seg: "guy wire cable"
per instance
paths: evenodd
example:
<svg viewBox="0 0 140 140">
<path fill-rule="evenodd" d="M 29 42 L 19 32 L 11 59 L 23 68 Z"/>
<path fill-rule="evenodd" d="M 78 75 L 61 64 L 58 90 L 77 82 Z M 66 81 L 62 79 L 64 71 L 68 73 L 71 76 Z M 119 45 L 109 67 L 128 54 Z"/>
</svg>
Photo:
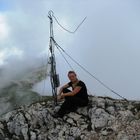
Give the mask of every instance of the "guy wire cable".
<svg viewBox="0 0 140 140">
<path fill-rule="evenodd" d="M 105 84 L 91 73 L 79 63 L 65 51 L 61 46 L 57 44 L 55 40 L 53 39 L 54 42 L 56 46 L 58 46 L 68 57 L 82 69 L 93 78 L 100 83 L 100 84 L 113 93 L 125 100 L 128 101 L 125 97 L 122 96 L 118 93 Z"/>
</svg>

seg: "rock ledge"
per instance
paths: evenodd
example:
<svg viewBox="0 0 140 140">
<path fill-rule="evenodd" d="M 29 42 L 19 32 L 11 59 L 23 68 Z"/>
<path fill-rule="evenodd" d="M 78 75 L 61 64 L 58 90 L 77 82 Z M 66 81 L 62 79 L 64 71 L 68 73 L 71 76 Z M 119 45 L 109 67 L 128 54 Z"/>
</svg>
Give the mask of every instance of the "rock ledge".
<svg viewBox="0 0 140 140">
<path fill-rule="evenodd" d="M 63 119 L 59 118 L 57 119 L 52 117 L 52 113 L 56 111 L 60 108 L 61 102 L 55 108 L 52 101 L 43 101 L 39 102 L 26 106 L 22 106 L 19 108 L 6 114 L 1 118 L 0 123 L 0 140 L 140 140 L 140 101 L 130 101 L 128 102 L 121 100 L 104 97 L 89 96 L 90 101 L 88 107 L 79 108 L 76 112 L 72 112 L 64 116 Z"/>
</svg>

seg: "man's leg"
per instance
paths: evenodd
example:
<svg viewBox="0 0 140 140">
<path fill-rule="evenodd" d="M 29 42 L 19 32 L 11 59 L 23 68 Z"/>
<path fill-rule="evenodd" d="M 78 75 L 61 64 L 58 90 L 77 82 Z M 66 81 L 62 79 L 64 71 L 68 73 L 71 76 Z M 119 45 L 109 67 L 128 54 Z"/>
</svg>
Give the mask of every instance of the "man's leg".
<svg viewBox="0 0 140 140">
<path fill-rule="evenodd" d="M 69 102 L 73 103 L 71 104 L 77 107 L 87 106 L 88 104 L 88 100 L 85 100 L 75 96 L 70 97 L 72 98 L 68 98 Z"/>
<path fill-rule="evenodd" d="M 78 107 L 82 107 L 87 106 L 88 102 L 89 101 L 85 101 L 84 99 L 79 98 L 75 96 L 67 96 L 65 99 L 65 100 L 58 112 L 58 114 L 61 118 L 62 117 L 66 114 L 71 112 L 75 112 L 76 111 Z"/>
<path fill-rule="evenodd" d="M 71 92 L 72 91 L 66 88 L 64 88 L 62 92 L 65 93 Z"/>
<path fill-rule="evenodd" d="M 85 106 L 88 104 L 88 100 L 85 100 L 80 98 L 76 96 L 69 96 L 65 97 L 65 100 L 68 100 L 74 104 L 72 105 L 78 106 L 82 106 L 80 107 Z M 66 88 L 64 90 L 63 88 L 63 93 L 67 93 L 72 91 Z"/>
<path fill-rule="evenodd" d="M 56 113 L 61 117 L 62 117 L 66 114 L 69 113 L 72 105 L 70 101 L 69 100 L 65 100 L 63 104 L 61 106 L 58 112 Z"/>
<path fill-rule="evenodd" d="M 59 117 L 62 117 L 66 114 L 71 112 L 76 111 L 77 107 L 80 107 L 85 106 L 89 103 L 83 99 L 79 98 L 75 96 L 68 96 L 64 98 L 66 99 L 65 100 L 61 107 L 57 113 Z M 66 93 L 71 92 L 69 89 L 63 89 L 63 93 Z"/>
<path fill-rule="evenodd" d="M 68 97 L 69 98 L 65 97 L 65 101 L 64 102 L 61 106 L 58 112 L 57 113 L 59 117 L 62 117 L 66 114 L 70 112 L 69 110 L 71 106 L 71 103 L 66 99 L 70 98 Z M 65 93 L 71 92 L 72 91 L 66 88 L 64 88 L 62 92 Z"/>
<path fill-rule="evenodd" d="M 66 109 L 67 113 L 71 112 L 76 111 L 77 107 L 76 105 L 71 102 L 71 99 L 74 97 L 72 96 L 66 96 L 65 99 L 67 106 L 67 111 Z M 66 88 L 64 90 L 63 88 L 63 93 L 67 93 L 72 91 Z M 64 103 L 64 105 L 65 105 L 65 104 Z"/>
</svg>

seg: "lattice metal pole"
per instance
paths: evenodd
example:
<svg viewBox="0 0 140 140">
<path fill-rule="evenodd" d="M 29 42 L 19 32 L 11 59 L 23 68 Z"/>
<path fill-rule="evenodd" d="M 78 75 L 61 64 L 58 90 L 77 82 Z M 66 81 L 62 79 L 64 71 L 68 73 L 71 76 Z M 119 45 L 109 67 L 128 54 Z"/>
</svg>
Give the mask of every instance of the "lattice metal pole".
<svg viewBox="0 0 140 140">
<path fill-rule="evenodd" d="M 49 16 L 48 16 L 50 20 L 50 41 L 49 48 L 51 56 L 50 57 L 51 68 L 50 73 L 50 78 L 52 89 L 52 93 L 54 101 L 54 104 L 57 105 L 57 92 L 56 77 L 55 79 L 56 75 L 56 64 L 54 50 L 55 45 L 53 41 L 54 36 L 53 31 L 53 17 L 52 16 L 53 12 L 51 11 L 48 12 Z"/>
</svg>

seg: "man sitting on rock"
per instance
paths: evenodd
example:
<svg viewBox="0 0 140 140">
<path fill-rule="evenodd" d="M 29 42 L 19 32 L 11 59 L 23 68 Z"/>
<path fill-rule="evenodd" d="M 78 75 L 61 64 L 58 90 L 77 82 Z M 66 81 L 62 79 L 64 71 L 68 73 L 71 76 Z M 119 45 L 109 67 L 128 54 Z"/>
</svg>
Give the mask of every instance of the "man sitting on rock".
<svg viewBox="0 0 140 140">
<path fill-rule="evenodd" d="M 59 100 L 63 99 L 64 98 L 65 100 L 62 105 L 58 112 L 56 114 L 52 115 L 57 118 L 57 117 L 61 117 L 61 118 L 66 114 L 71 112 L 76 111 L 77 107 L 80 107 L 87 106 L 88 102 L 89 102 L 88 97 L 87 90 L 86 86 L 84 82 L 80 80 L 78 80 L 76 73 L 73 71 L 69 71 L 68 73 L 68 77 L 70 81 L 70 82 L 60 88 L 57 98 Z M 72 91 L 67 88 L 72 87 Z"/>
</svg>

